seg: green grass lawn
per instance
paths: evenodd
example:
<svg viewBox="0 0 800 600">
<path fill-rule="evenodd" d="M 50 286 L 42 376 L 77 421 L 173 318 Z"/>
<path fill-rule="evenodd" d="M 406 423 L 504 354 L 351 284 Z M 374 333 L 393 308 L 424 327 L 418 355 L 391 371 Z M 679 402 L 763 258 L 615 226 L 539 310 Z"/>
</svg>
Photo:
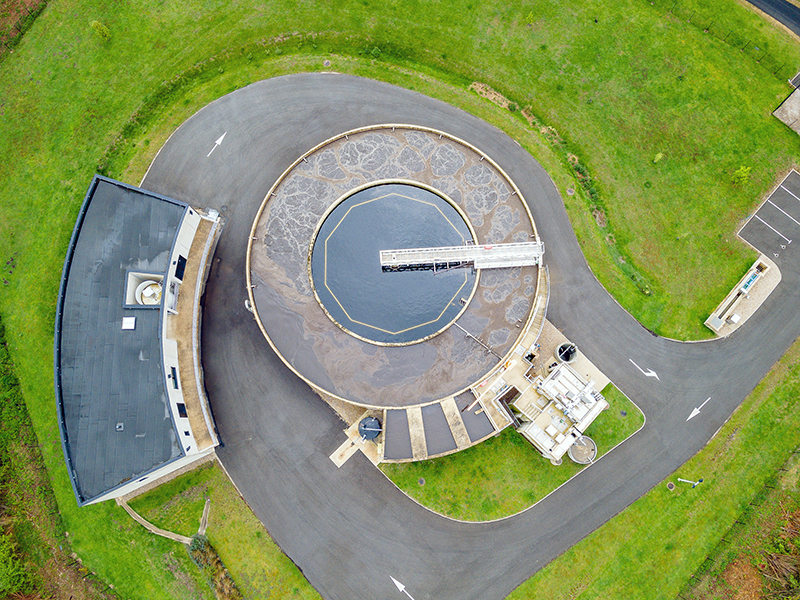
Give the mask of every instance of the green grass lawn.
<svg viewBox="0 0 800 600">
<path fill-rule="evenodd" d="M 0 313 L 6 326 L 8 344 L 72 545 L 88 565 L 129 598 L 173 598 L 168 543 L 136 532 L 125 513 L 111 503 L 78 509 L 67 476 L 57 430 L 52 377 L 52 343 L 56 293 L 69 237 L 90 178 L 98 169 L 135 185 L 165 138 L 180 122 L 205 103 L 250 82 L 280 74 L 323 69 L 322 59 L 329 59 L 333 70 L 382 79 L 435 96 L 477 114 L 508 132 L 543 163 L 566 199 L 566 188 L 578 189 L 566 207 L 593 271 L 622 304 L 652 330 L 677 338 L 707 337 L 701 323 L 754 258 L 734 237 L 736 227 L 783 172 L 798 161 L 800 140 L 769 114 L 787 96 L 786 71 L 800 65 L 800 48 L 788 35 L 770 26 L 734 0 L 682 3 L 758 42 L 788 64 L 776 75 L 753 57 L 696 25 L 697 17 L 671 14 L 665 5 L 640 1 L 562 3 L 546 0 L 517 4 L 465 0 L 418 2 L 359 0 L 335 3 L 198 0 L 99 4 L 76 0 L 52 0 L 16 49 L 0 63 L 0 254 Z M 530 127 L 519 112 L 502 111 L 466 89 L 473 80 L 487 83 L 536 116 L 537 125 Z M 733 186 L 733 172 L 742 165 L 754 168 L 749 183 Z M 568 158 L 576 156 L 592 178 L 581 185 Z M 104 43 L 88 24 L 96 19 L 110 28 L 112 39 Z"/>
<path fill-rule="evenodd" d="M 212 546 L 216 549 L 240 590 L 246 598 L 320 598 L 289 559 L 271 539 L 218 464 L 214 462 L 206 464 L 150 491 L 130 502 L 130 506 L 150 522 L 164 529 L 190 536 L 197 533 L 206 498 L 211 500 L 208 526 L 206 534 Z"/>
<path fill-rule="evenodd" d="M 770 555 L 788 555 L 796 561 L 800 556 L 800 538 L 798 531 L 800 512 L 800 459 L 796 451 L 779 472 L 775 479 L 771 479 L 754 498 L 710 555 L 680 592 L 680 597 L 686 600 L 735 600 L 745 587 L 751 592 L 757 590 L 768 597 L 771 592 L 778 598 L 778 592 L 796 588 L 798 572 L 788 573 L 789 577 L 778 577 L 769 567 Z"/>
<path fill-rule="evenodd" d="M 536 449 L 511 427 L 497 436 L 464 451 L 443 457 L 419 462 L 395 464 L 385 463 L 379 467 L 400 489 L 426 507 L 452 518 L 469 521 L 486 521 L 506 517 L 521 511 L 537 502 L 585 468 L 565 458 L 560 466 L 556 467 L 540 455 Z M 644 423 L 644 417 L 640 410 L 610 383 L 603 391 L 611 407 L 602 413 L 586 432 L 598 445 L 599 458 L 639 430 Z"/>
</svg>

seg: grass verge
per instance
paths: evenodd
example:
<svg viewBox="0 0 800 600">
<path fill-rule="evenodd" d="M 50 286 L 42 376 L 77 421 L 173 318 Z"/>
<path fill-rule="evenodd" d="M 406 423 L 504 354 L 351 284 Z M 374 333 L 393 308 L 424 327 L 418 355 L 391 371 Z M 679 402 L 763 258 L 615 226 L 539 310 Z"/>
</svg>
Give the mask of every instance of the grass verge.
<svg viewBox="0 0 800 600">
<path fill-rule="evenodd" d="M 669 478 L 677 485 L 671 492 L 664 481 L 617 516 L 548 565 L 509 596 L 510 600 L 537 598 L 579 598 L 583 600 L 617 598 L 650 600 L 654 598 L 674 598 L 689 579 L 714 551 L 720 540 L 754 500 L 800 442 L 800 341 L 797 341 L 744 402 L 708 445 Z M 677 481 L 677 477 L 695 481 L 702 477 L 705 481 L 695 488 Z"/>
<path fill-rule="evenodd" d="M 211 500 L 206 536 L 224 563 L 243 595 L 248 598 L 295 598 L 302 599 L 319 598 L 318 594 L 307 582 L 297 568 L 272 540 L 216 462 L 211 462 L 178 477 L 132 500 L 129 505 L 146 519 L 161 528 L 188 536 L 197 534 L 206 498 Z"/>
<path fill-rule="evenodd" d="M 7 349 L 3 326 L 0 320 L 0 598 L 42 597 L 72 598 L 76 600 L 97 600 L 116 597 L 112 590 L 90 570 L 81 565 L 81 560 L 72 552 L 57 506 L 41 454 L 38 439 L 31 425 Z"/>
<path fill-rule="evenodd" d="M 800 465 L 799 448 L 783 466 L 775 479 L 770 479 L 756 495 L 713 551 L 678 594 L 684 600 L 743 600 L 751 598 L 790 598 L 800 593 L 800 570 Z"/>
<path fill-rule="evenodd" d="M 419 462 L 395 464 L 385 463 L 379 467 L 401 490 L 421 504 L 448 517 L 469 521 L 484 521 L 502 518 L 519 512 L 537 502 L 585 468 L 565 458 L 562 465 L 555 467 L 539 454 L 537 450 L 512 428 L 508 428 L 499 435 L 464 451 L 443 457 Z M 598 445 L 599 458 L 640 429 L 644 422 L 644 417 L 640 410 L 610 383 L 603 391 L 611 407 L 602 413 L 586 432 Z"/>
</svg>

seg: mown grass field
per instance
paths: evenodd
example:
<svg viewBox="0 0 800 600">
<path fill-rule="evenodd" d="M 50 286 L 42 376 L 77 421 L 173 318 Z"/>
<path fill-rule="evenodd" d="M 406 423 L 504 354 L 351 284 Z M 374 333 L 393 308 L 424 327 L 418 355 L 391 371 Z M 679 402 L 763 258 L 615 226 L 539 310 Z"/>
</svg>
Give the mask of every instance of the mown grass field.
<svg viewBox="0 0 800 600">
<path fill-rule="evenodd" d="M 774 479 L 770 479 L 749 505 L 694 575 L 678 594 L 686 600 L 734 600 L 748 593 L 753 596 L 791 597 L 798 587 L 798 558 L 800 551 L 800 463 L 797 450 L 780 470 Z"/>
<path fill-rule="evenodd" d="M 506 517 L 524 510 L 540 500 L 586 467 L 573 463 L 566 455 L 561 465 L 556 468 L 511 427 L 499 435 L 469 449 L 444 457 L 417 462 L 396 464 L 384 463 L 380 468 L 399 488 L 422 505 L 452 518 L 469 521 L 486 521 Z M 598 444 L 598 459 L 640 429 L 644 423 L 644 414 L 610 383 L 603 391 L 611 407 L 602 413 L 585 433 Z"/>
<path fill-rule="evenodd" d="M 177 4 L 146 0 L 111 4 L 74 0 L 53 0 L 0 68 L 0 266 L 13 257 L 16 265 L 0 274 L 0 313 L 6 326 L 8 344 L 72 545 L 90 566 L 126 597 L 171 598 L 173 577 L 160 559 L 170 551 L 128 528 L 127 516 L 113 504 L 77 509 L 66 473 L 56 424 L 52 376 L 52 334 L 59 277 L 69 237 L 88 182 L 98 169 L 135 185 L 165 138 L 185 118 L 212 99 L 261 78 L 298 71 L 323 70 L 322 60 L 332 60 L 330 69 L 382 79 L 426 93 L 467 109 L 507 131 L 544 164 L 564 196 L 568 187 L 579 189 L 566 206 L 592 270 L 620 302 L 652 330 L 677 338 L 705 337 L 702 321 L 738 278 L 753 256 L 734 237 L 737 224 L 800 155 L 799 139 L 769 114 L 790 92 L 784 80 L 800 66 L 800 45 L 733 0 L 683 3 L 680 8 L 697 12 L 688 19 L 659 2 L 641 1 L 563 3 L 547 0 L 516 4 L 463 0 L 432 2 L 359 0 L 338 3 L 189 0 Z M 706 33 L 696 23 L 703 14 L 716 20 L 716 28 L 732 27 L 786 62 L 775 74 L 752 55 Z M 501 110 L 466 89 L 474 80 L 487 83 L 539 119 L 533 127 L 516 111 Z M 749 183 L 733 185 L 733 172 L 741 165 L 753 167 Z M 112 39 L 104 42 L 88 24 L 96 19 L 110 28 Z M 569 159 L 573 154 L 591 177 L 580 184 Z M 708 526 L 701 545 L 710 543 L 718 531 Z M 757 474 L 773 467 L 768 461 L 752 466 Z M 681 569 L 669 572 L 672 586 Z M 734 499 L 748 490 L 730 490 Z"/>
</svg>

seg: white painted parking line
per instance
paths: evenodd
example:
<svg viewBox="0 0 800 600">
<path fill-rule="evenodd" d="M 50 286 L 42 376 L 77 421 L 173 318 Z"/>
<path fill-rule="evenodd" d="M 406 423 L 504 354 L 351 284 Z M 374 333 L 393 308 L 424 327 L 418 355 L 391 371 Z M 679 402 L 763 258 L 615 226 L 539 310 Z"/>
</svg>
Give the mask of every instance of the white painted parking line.
<svg viewBox="0 0 800 600">
<path fill-rule="evenodd" d="M 799 201 L 800 201 L 800 197 L 799 197 L 793 193 L 787 188 L 785 186 L 781 185 L 780 187 L 786 191 L 788 193 L 794 197 Z"/>
<path fill-rule="evenodd" d="M 775 207 L 777 209 L 781 212 L 787 217 L 791 219 L 792 221 L 798 225 L 800 225 L 800 221 L 799 221 L 794 218 L 781 208 L 775 204 L 770 200 L 768 200 L 768 203 Z"/>
<path fill-rule="evenodd" d="M 790 244 L 792 240 L 786 237 L 768 223 L 762 219 L 757 215 L 753 216 L 760 221 L 776 233 Z"/>
</svg>

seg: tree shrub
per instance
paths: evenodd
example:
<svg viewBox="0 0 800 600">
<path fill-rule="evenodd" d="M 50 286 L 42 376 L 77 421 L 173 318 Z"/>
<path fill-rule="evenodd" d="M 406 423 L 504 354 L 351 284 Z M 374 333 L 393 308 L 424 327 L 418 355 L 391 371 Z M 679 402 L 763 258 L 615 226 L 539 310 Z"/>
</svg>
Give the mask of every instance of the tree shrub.
<svg viewBox="0 0 800 600">
<path fill-rule="evenodd" d="M 0 596 L 5 597 L 26 592 L 30 587 L 31 583 L 27 572 L 16 552 L 15 544 L 10 534 L 0 533 Z"/>
<path fill-rule="evenodd" d="M 741 166 L 734 172 L 733 181 L 733 185 L 743 185 L 749 181 L 750 175 L 752 168 L 745 166 Z"/>
<path fill-rule="evenodd" d="M 90 23 L 92 28 L 104 42 L 111 40 L 111 33 L 108 27 L 96 20 L 95 20 Z"/>
</svg>

